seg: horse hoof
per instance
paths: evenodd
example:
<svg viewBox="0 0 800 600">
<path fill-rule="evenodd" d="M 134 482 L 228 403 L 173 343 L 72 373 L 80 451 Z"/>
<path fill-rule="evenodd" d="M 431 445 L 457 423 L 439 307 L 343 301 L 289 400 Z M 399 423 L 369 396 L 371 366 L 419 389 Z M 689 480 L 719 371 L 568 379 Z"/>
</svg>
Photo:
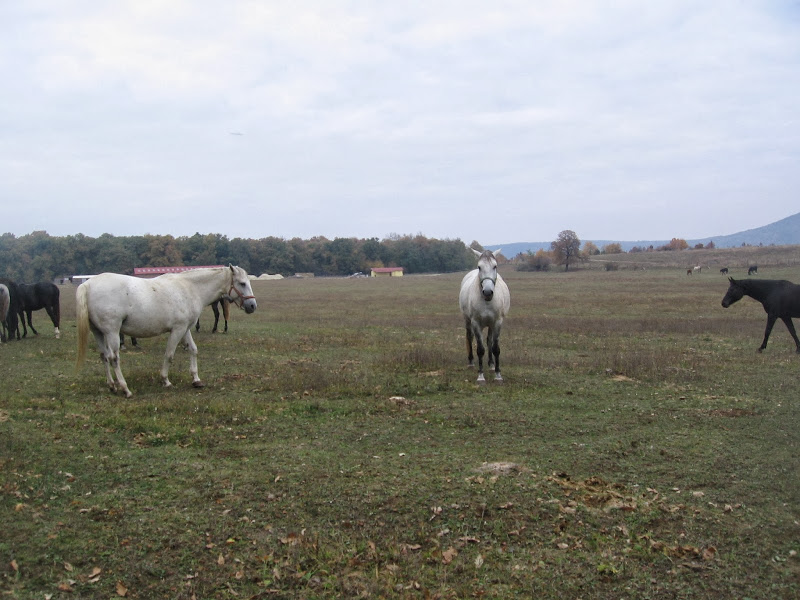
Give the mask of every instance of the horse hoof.
<svg viewBox="0 0 800 600">
<path fill-rule="evenodd" d="M 504 381 L 501 375 L 500 376 L 499 374 L 495 376 L 494 382 L 500 384 L 502 384 Z"/>
<path fill-rule="evenodd" d="M 194 381 L 192 384 L 194 388 L 204 388 L 205 386 L 205 384 L 201 381 Z"/>
</svg>

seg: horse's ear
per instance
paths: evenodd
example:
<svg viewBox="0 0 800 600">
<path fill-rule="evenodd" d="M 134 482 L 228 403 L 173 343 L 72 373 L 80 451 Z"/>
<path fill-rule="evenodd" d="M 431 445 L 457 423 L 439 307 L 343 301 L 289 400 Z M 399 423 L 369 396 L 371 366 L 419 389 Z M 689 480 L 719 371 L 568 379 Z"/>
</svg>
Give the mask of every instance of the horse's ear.
<svg viewBox="0 0 800 600">
<path fill-rule="evenodd" d="M 474 254 L 478 257 L 480 257 L 482 254 L 483 253 L 475 249 L 470 247 L 470 248 Z"/>
<path fill-rule="evenodd" d="M 731 276 L 730 275 L 729 280 L 731 283 L 735 283 L 735 281 L 733 277 Z"/>
</svg>

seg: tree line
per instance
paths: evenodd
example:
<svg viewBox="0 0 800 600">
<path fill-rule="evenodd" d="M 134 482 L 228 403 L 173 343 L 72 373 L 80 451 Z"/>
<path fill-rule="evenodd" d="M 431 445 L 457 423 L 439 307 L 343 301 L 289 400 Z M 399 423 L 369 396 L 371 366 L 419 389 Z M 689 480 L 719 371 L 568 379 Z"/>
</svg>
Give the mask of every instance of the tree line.
<svg viewBox="0 0 800 600">
<path fill-rule="evenodd" d="M 135 267 L 156 266 L 190 266 L 235 264 L 256 275 L 265 273 L 289 276 L 299 273 L 313 273 L 319 276 L 343 276 L 380 267 L 403 267 L 406 273 L 456 272 L 474 268 L 475 257 L 461 240 L 440 240 L 418 235 L 392 235 L 385 239 L 328 238 L 318 237 L 307 240 L 296 238 L 290 240 L 274 237 L 255 239 L 229 238 L 219 234 L 195 234 L 191 236 L 174 237 L 169 235 L 117 236 L 105 234 L 95 238 L 81 234 L 59 237 L 50 235 L 44 230 L 17 237 L 9 232 L 0 236 L 0 275 L 20 282 L 51 281 L 80 274 L 87 275 L 109 272 L 132 274 Z"/>
<path fill-rule="evenodd" d="M 591 256 L 620 254 L 624 252 L 620 243 L 613 242 L 605 245 L 601 248 L 591 241 L 586 241 L 581 247 L 581 240 L 573 230 L 564 230 L 559 233 L 556 240 L 552 241 L 549 251 L 541 249 L 534 253 L 530 251 L 526 254 L 520 254 L 512 260 L 520 271 L 548 271 L 553 263 L 564 266 L 568 272 L 570 265 L 589 260 Z M 673 238 L 670 242 L 657 248 L 651 245 L 647 248 L 635 246 L 630 249 L 630 253 L 661 251 L 679 251 L 688 249 L 689 245 L 683 238 Z M 693 249 L 715 249 L 714 241 L 710 241 L 705 245 L 701 243 L 695 245 Z"/>
</svg>

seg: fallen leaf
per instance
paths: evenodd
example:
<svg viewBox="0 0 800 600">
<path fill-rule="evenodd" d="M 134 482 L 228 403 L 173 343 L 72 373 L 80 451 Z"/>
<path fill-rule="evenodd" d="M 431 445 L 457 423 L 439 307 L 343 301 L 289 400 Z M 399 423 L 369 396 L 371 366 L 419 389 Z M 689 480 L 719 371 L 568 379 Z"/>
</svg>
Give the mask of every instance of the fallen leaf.
<svg viewBox="0 0 800 600">
<path fill-rule="evenodd" d="M 484 560 L 481 554 L 478 554 L 478 555 L 475 560 L 475 567 L 479 569 L 484 564 Z"/>
<path fill-rule="evenodd" d="M 116 592 L 118 596 L 122 597 L 126 597 L 128 592 L 128 590 L 119 580 L 116 584 Z"/>
<path fill-rule="evenodd" d="M 217 562 L 217 564 L 221 566 L 225 564 L 225 559 L 223 555 L 221 553 L 218 557 Z"/>
<path fill-rule="evenodd" d="M 442 562 L 445 564 L 450 564 L 454 558 L 458 555 L 458 551 L 452 546 L 442 553 Z"/>
<path fill-rule="evenodd" d="M 12 568 L 15 572 L 18 572 L 19 570 L 18 564 L 16 560 L 12 560 L 10 563 L 10 564 Z"/>
</svg>

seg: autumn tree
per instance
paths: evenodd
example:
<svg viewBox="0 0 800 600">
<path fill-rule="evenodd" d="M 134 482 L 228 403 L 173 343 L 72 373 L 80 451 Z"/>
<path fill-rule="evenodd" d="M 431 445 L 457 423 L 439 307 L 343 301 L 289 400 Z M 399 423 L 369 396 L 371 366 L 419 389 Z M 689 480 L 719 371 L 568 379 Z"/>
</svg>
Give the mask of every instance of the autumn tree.
<svg viewBox="0 0 800 600">
<path fill-rule="evenodd" d="M 622 247 L 620 243 L 615 242 L 604 245 L 602 250 L 603 254 L 618 254 L 623 253 Z"/>
<path fill-rule="evenodd" d="M 590 241 L 584 242 L 582 251 L 584 255 L 588 256 L 592 256 L 599 255 L 601 251 L 594 242 Z"/>
<path fill-rule="evenodd" d="M 557 239 L 551 243 L 551 251 L 556 263 L 565 265 L 565 271 L 568 271 L 570 264 L 582 259 L 580 249 L 581 244 L 580 240 L 575 232 L 571 230 L 564 230 L 558 234 Z"/>
<path fill-rule="evenodd" d="M 673 238 L 670 242 L 666 247 L 667 250 L 671 250 L 678 251 L 688 249 L 689 246 L 685 239 L 679 238 Z"/>
</svg>

